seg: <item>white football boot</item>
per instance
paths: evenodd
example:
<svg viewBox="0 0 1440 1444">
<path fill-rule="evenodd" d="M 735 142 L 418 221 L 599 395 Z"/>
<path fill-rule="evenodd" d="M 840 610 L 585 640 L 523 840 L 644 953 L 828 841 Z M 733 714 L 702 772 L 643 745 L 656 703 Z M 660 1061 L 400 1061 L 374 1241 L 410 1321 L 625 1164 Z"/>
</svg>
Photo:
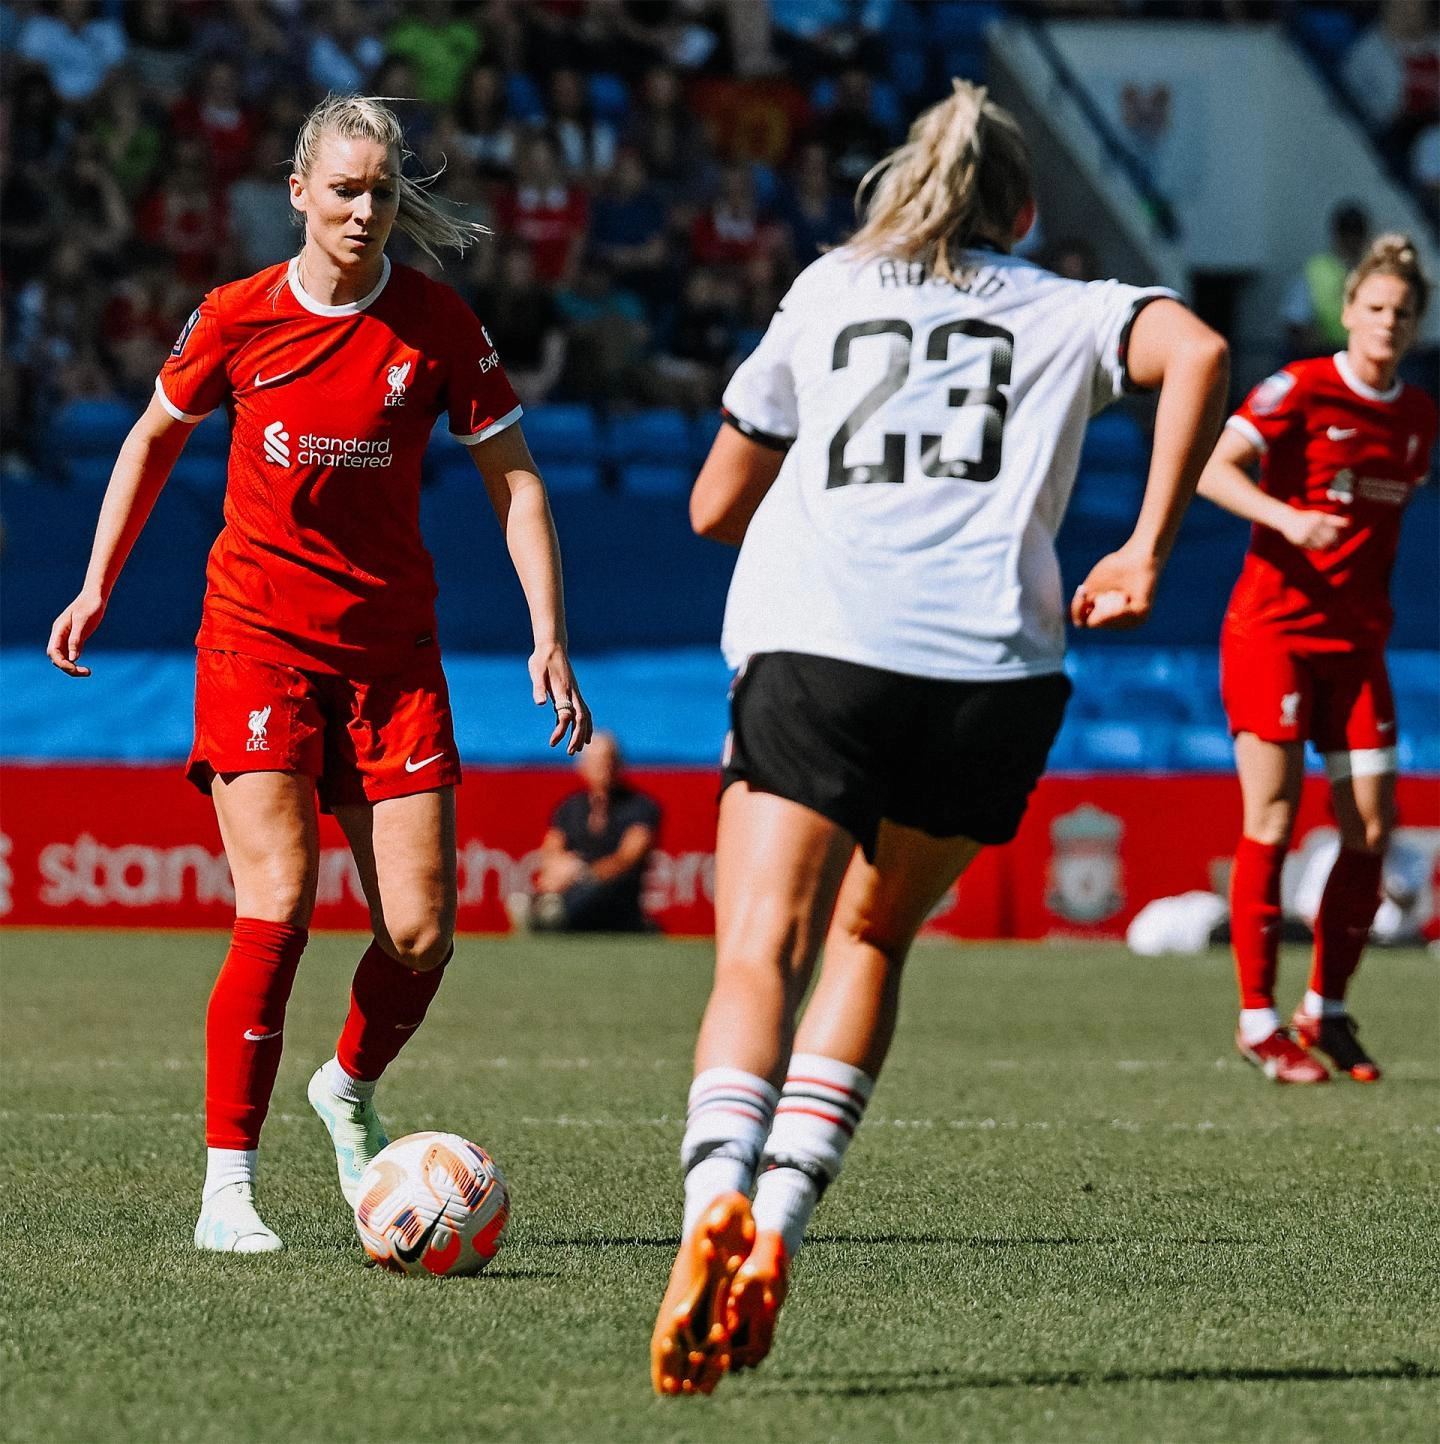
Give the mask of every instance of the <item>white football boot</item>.
<svg viewBox="0 0 1440 1444">
<path fill-rule="evenodd" d="M 323 1066 L 312 1076 L 307 1089 L 308 1101 L 329 1132 L 334 1149 L 340 1189 L 348 1205 L 353 1209 L 358 1199 L 361 1178 L 372 1159 L 390 1143 L 373 1101 L 357 1102 L 339 1097 L 329 1087 Z"/>
<path fill-rule="evenodd" d="M 246 1182 L 234 1182 L 220 1189 L 204 1202 L 194 1233 L 195 1248 L 207 1251 L 248 1254 L 280 1251 L 283 1247 L 282 1241 L 260 1218 L 255 1208 L 253 1186 Z"/>
</svg>

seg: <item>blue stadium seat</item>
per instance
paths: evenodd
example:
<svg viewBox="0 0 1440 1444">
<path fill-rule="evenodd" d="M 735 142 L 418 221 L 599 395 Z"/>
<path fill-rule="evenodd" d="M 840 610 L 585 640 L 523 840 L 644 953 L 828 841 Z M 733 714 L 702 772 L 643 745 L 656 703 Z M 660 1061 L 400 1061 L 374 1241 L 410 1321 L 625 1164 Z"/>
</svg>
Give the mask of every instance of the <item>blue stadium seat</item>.
<svg viewBox="0 0 1440 1444">
<path fill-rule="evenodd" d="M 547 490 L 551 495 L 593 492 L 602 489 L 603 479 L 600 464 L 595 461 L 570 460 L 547 463 L 543 469 L 543 476 Z"/>
<path fill-rule="evenodd" d="M 597 72 L 590 75 L 588 81 L 588 92 L 591 108 L 597 118 L 610 121 L 620 121 L 627 117 L 630 107 L 630 94 L 624 82 L 618 75 L 608 72 Z"/>
<path fill-rule="evenodd" d="M 1103 469 L 1082 465 L 1070 503 L 1070 513 L 1093 518 L 1118 521 L 1130 526 L 1138 514 L 1144 488 L 1144 472 L 1131 469 Z"/>
<path fill-rule="evenodd" d="M 720 429 L 724 424 L 715 412 L 703 412 L 692 420 L 690 429 L 689 456 L 697 471 L 709 453 Z"/>
<path fill-rule="evenodd" d="M 1113 409 L 1102 413 L 1089 421 L 1083 445 L 1081 468 L 1103 470 L 1145 469 L 1148 463 L 1149 444 L 1144 434 L 1133 418 L 1123 411 Z"/>
<path fill-rule="evenodd" d="M 1407 688 L 1403 690 L 1396 688 L 1395 698 L 1398 724 L 1402 734 L 1419 735 L 1440 735 L 1440 691 Z"/>
<path fill-rule="evenodd" d="M 926 88 L 929 77 L 929 61 L 927 53 L 920 48 L 906 46 L 892 51 L 889 60 L 889 70 L 891 81 L 899 93 L 906 98 L 915 97 Z"/>
<path fill-rule="evenodd" d="M 955 43 L 983 44 L 986 29 L 990 23 L 1002 17 L 1004 7 L 998 3 L 989 3 L 985 0 L 936 0 L 921 7 L 921 13 L 927 23 L 931 39 L 943 45 Z"/>
<path fill-rule="evenodd" d="M 628 463 L 622 469 L 620 475 L 622 492 L 637 496 L 688 497 L 694 480 L 694 470 L 688 465 L 641 461 Z"/>
<path fill-rule="evenodd" d="M 1387 664 L 1392 683 L 1396 691 L 1440 692 L 1440 654 L 1427 650 L 1408 650 L 1398 649 L 1387 652 Z"/>
<path fill-rule="evenodd" d="M 1170 765 L 1174 730 L 1165 724 L 1118 721 L 1090 721 L 1081 723 L 1077 730 L 1077 755 L 1080 766 L 1094 770 L 1163 770 Z"/>
<path fill-rule="evenodd" d="M 108 484 L 115 460 L 115 453 L 100 453 L 70 458 L 63 469 L 69 486 L 60 490 L 67 490 L 72 494 L 83 494 L 88 497 L 103 492 Z"/>
<path fill-rule="evenodd" d="M 119 401 L 82 399 L 66 403 L 53 414 L 48 429 L 47 455 L 67 460 L 88 456 L 101 455 L 113 460 L 138 414 L 133 404 Z"/>
<path fill-rule="evenodd" d="M 506 94 L 510 109 L 516 121 L 522 124 L 542 123 L 546 117 L 546 107 L 544 97 L 534 81 L 525 72 L 512 70 L 506 74 Z"/>
<path fill-rule="evenodd" d="M 1224 727 L 1202 726 L 1188 726 L 1177 729 L 1173 735 L 1172 765 L 1179 770 L 1228 772 L 1234 768 L 1234 756 L 1232 740 Z"/>
<path fill-rule="evenodd" d="M 173 466 L 167 485 L 220 496 L 225 492 L 229 472 L 225 456 L 203 455 L 192 455 L 187 447 Z"/>
<path fill-rule="evenodd" d="M 672 409 L 652 409 L 614 418 L 606 429 L 605 454 L 612 461 L 622 466 L 637 460 L 664 462 L 672 464 L 688 460 L 691 443 L 691 425 L 685 413 Z"/>
<path fill-rule="evenodd" d="M 601 438 L 594 414 L 589 406 L 576 403 L 558 403 L 541 406 L 526 413 L 524 420 L 525 435 L 534 454 L 543 469 L 558 461 L 594 461 L 601 455 Z"/>
<path fill-rule="evenodd" d="M 1347 11 L 1310 4 L 1300 4 L 1286 7 L 1289 19 L 1303 40 L 1333 69 L 1338 67 L 1359 33 L 1358 21 Z"/>
<path fill-rule="evenodd" d="M 886 19 L 886 33 L 889 43 L 893 46 L 906 45 L 920 47 L 926 43 L 926 28 L 921 14 L 929 5 L 918 5 L 911 0 L 894 0 Z"/>
<path fill-rule="evenodd" d="M 870 111 L 873 118 L 888 131 L 895 133 L 904 131 L 906 115 L 898 89 L 886 81 L 876 78 L 871 81 Z M 815 83 L 810 94 L 811 104 L 816 111 L 826 112 L 834 106 L 837 85 L 831 78 L 822 78 Z"/>
<path fill-rule="evenodd" d="M 1183 689 L 1158 686 L 1117 686 L 1108 693 L 1108 715 L 1118 719 L 1143 723 L 1152 721 L 1182 724 L 1190 722 L 1192 715 L 1190 700 Z"/>
<path fill-rule="evenodd" d="M 1413 736 L 1402 734 L 1398 746 L 1398 758 L 1401 771 L 1408 773 L 1440 773 L 1440 733 L 1426 733 Z"/>
<path fill-rule="evenodd" d="M 194 427 L 186 444 L 184 455 L 190 457 L 227 458 L 230 444 L 230 428 L 228 418 L 223 408 L 217 408 L 203 421 Z"/>
</svg>

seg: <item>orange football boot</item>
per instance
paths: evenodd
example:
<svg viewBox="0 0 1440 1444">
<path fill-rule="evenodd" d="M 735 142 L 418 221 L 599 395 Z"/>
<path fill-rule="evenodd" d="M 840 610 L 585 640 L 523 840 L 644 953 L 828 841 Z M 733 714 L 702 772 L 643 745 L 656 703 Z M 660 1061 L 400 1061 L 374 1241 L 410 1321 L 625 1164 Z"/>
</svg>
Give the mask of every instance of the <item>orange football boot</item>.
<svg viewBox="0 0 1440 1444">
<path fill-rule="evenodd" d="M 707 1208 L 693 1232 L 681 1243 L 651 1339 L 651 1378 L 656 1394 L 710 1394 L 730 1365 L 731 1357 L 724 1308 L 733 1279 L 755 1243 L 755 1231 L 749 1200 L 742 1193 L 725 1193 Z"/>
<path fill-rule="evenodd" d="M 735 1276 L 726 1306 L 726 1319 L 730 1340 L 732 1369 L 754 1368 L 762 1362 L 771 1349 L 779 1313 L 788 1292 L 788 1255 L 781 1233 L 765 1229 L 757 1233 L 754 1246 Z"/>
</svg>

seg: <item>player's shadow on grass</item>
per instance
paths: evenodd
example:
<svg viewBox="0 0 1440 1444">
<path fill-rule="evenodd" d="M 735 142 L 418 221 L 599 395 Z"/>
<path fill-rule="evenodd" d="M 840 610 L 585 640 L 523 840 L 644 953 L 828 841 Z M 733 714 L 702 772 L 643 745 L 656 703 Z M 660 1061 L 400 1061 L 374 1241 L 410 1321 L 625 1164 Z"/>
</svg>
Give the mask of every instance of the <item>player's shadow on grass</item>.
<svg viewBox="0 0 1440 1444">
<path fill-rule="evenodd" d="M 899 1246 L 933 1245 L 983 1249 L 1039 1247 L 1103 1247 L 1137 1243 L 1159 1243 L 1189 1246 L 1233 1246 L 1254 1244 L 1260 1240 L 1227 1235 L 1184 1237 L 1074 1235 L 1013 1237 L 946 1234 L 869 1233 L 865 1234 L 820 1234 L 808 1236 L 806 1248 L 822 1248 L 840 1246 Z M 527 1246 L 538 1248 L 638 1248 L 677 1249 L 681 1241 L 679 1235 L 639 1237 L 591 1235 L 528 1239 Z"/>
<path fill-rule="evenodd" d="M 991 1375 L 940 1369 L 855 1372 L 833 1375 L 810 1373 L 789 1377 L 776 1373 L 754 1386 L 758 1392 L 862 1398 L 904 1395 L 927 1395 L 975 1391 L 1042 1388 L 1086 1388 L 1137 1383 L 1186 1384 L 1201 1382 L 1232 1383 L 1316 1383 L 1370 1381 L 1432 1381 L 1440 1378 L 1440 1369 L 1409 1360 L 1398 1360 L 1391 1365 L 1348 1368 L 1314 1366 L 1272 1367 L 1246 1366 L 1100 1371 L 1044 1371 Z"/>
</svg>

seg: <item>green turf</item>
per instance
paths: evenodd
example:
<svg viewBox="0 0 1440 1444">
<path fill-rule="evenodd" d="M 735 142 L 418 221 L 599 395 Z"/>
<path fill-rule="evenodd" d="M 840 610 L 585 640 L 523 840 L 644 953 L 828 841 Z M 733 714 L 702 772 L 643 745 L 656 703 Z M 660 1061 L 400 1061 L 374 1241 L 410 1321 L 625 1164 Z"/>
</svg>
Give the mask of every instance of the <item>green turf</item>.
<svg viewBox="0 0 1440 1444">
<path fill-rule="evenodd" d="M 433 1015 L 380 1094 L 392 1134 L 437 1126 L 474 1136 L 494 1153 L 513 1183 L 515 1218 L 496 1264 L 479 1280 L 402 1279 L 363 1269 L 319 1126 L 303 1104 L 307 1074 L 331 1049 L 357 938 L 314 938 L 295 991 L 260 1183 L 265 1216 L 290 1245 L 282 1256 L 202 1257 L 189 1246 L 200 1175 L 201 1015 L 222 940 L 215 936 L 12 932 L 3 936 L 3 1437 L 10 1441 L 765 1440 L 1433 1440 L 1440 1411 L 1440 1268 L 1437 963 L 1417 952 L 1372 955 L 1356 989 L 1366 1039 L 1389 1069 L 1384 1084 L 1287 1091 L 1266 1083 L 1232 1053 L 1232 994 L 1225 957 L 1139 962 L 1112 948 L 923 946 L 913 962 L 899 1042 L 843 1177 L 819 1212 L 770 1363 L 705 1400 L 655 1400 L 649 1393 L 645 1345 L 676 1240 L 678 1146 L 690 1047 L 708 979 L 709 947 L 661 941 L 465 941 Z M 1288 997 L 1304 982 L 1295 951 L 1284 969 Z"/>
</svg>

